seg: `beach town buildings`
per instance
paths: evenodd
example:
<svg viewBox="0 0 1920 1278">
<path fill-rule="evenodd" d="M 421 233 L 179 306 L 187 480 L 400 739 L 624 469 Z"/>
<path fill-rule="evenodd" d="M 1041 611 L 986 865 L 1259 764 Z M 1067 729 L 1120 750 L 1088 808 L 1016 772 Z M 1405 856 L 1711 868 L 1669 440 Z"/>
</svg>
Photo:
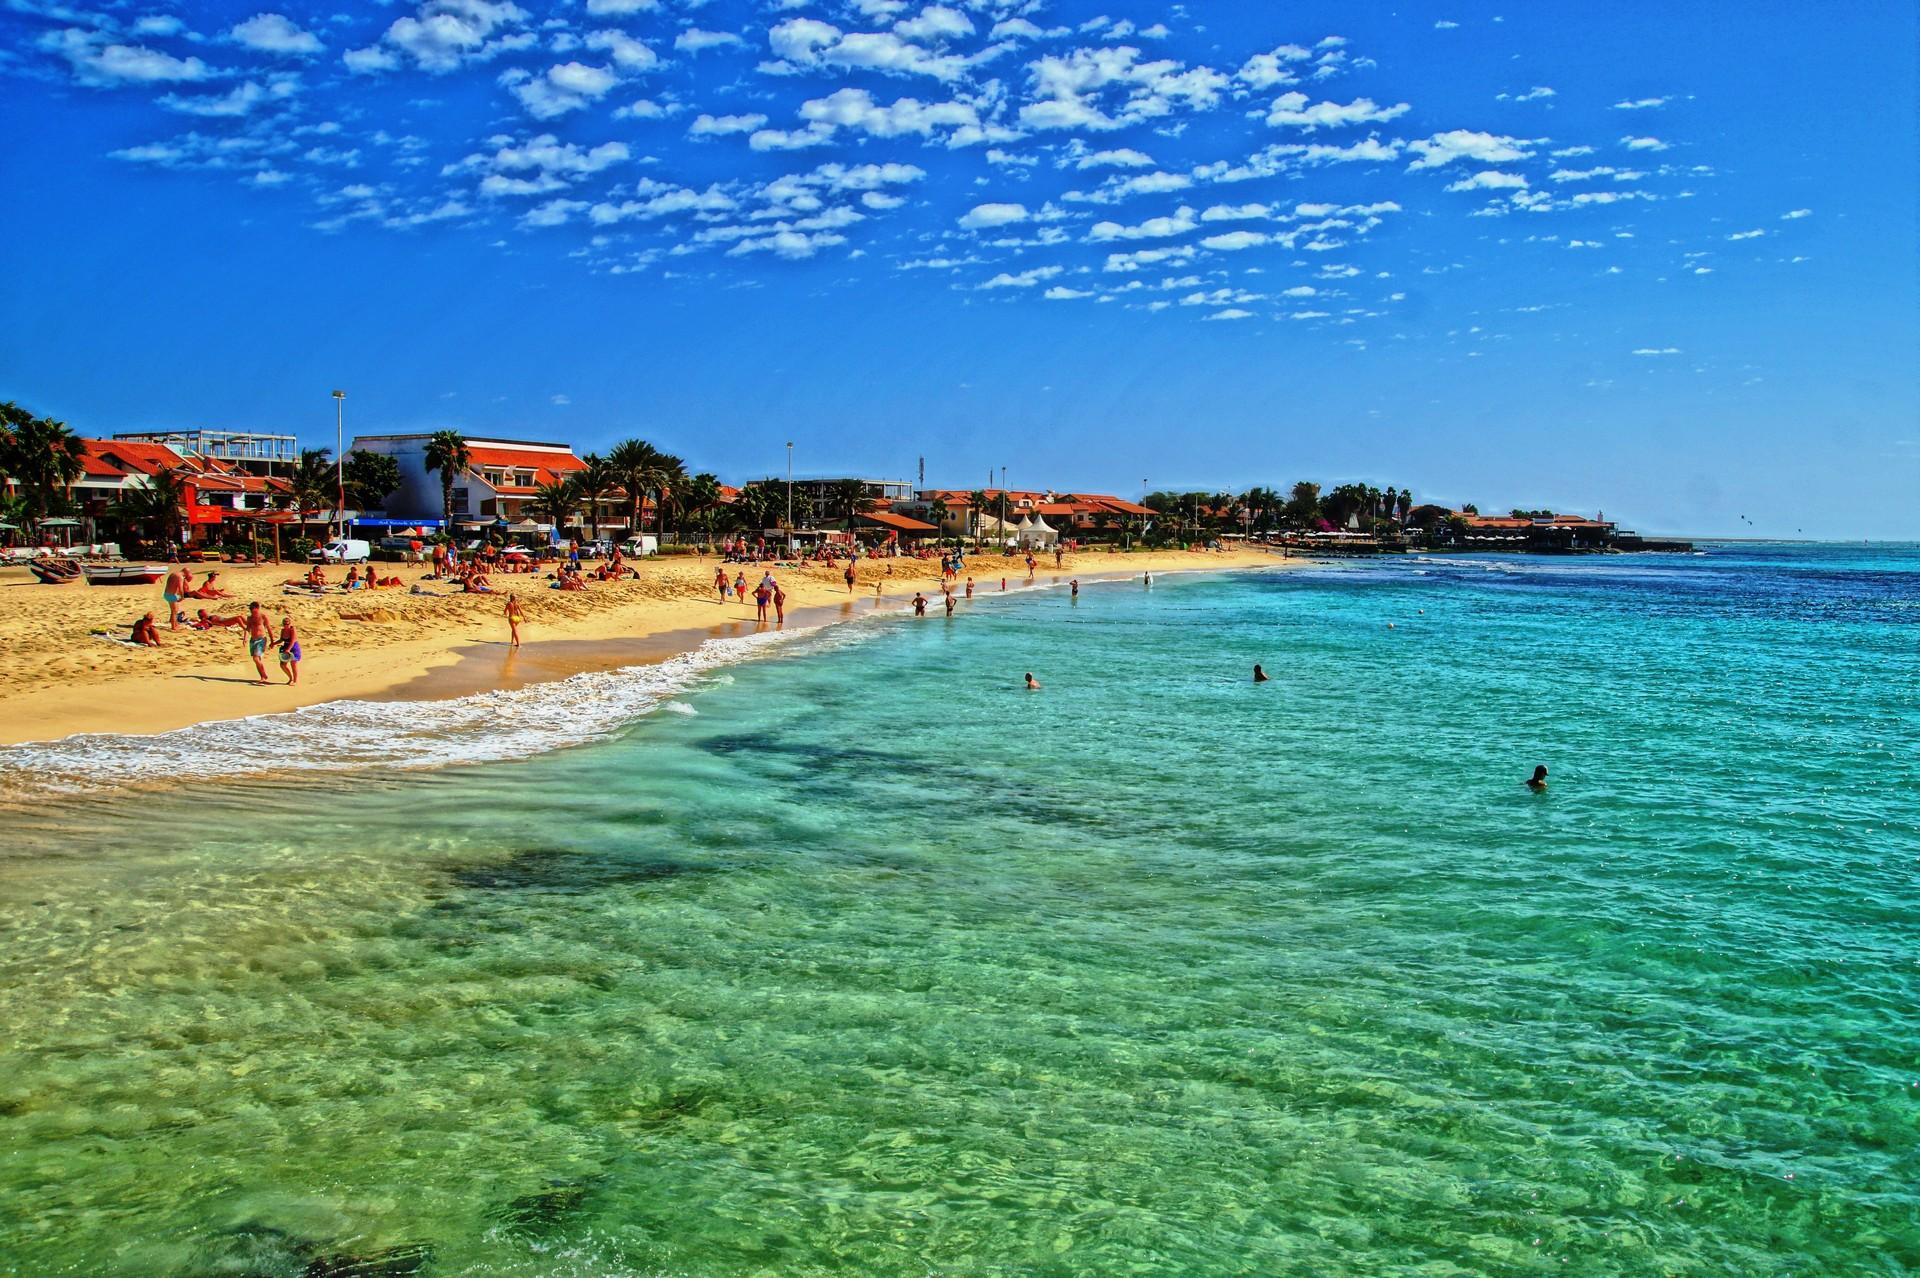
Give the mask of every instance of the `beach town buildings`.
<svg viewBox="0 0 1920 1278">
<path fill-rule="evenodd" d="M 189 545 L 227 540 L 231 531 L 228 526 L 284 503 L 289 491 L 286 481 L 276 476 L 251 472 L 227 457 L 193 451 L 182 438 L 180 448 L 141 436 L 82 440 L 81 474 L 70 491 L 77 523 L 76 540 L 92 543 L 108 541 L 124 533 L 111 513 L 113 505 L 130 489 L 149 487 L 154 476 L 167 471 L 180 478 L 184 499 L 185 529 Z"/>
<path fill-rule="evenodd" d="M 452 513 L 455 524 L 526 523 L 526 507 L 542 485 L 562 482 L 586 466 L 567 443 L 520 440 L 478 435 L 463 437 L 469 454 L 469 466 L 453 478 Z M 438 526 L 444 517 L 442 476 L 426 466 L 426 452 L 432 433 L 355 436 L 351 449 L 392 456 L 399 468 L 400 486 L 387 496 L 381 515 L 361 522 Z M 625 501 L 605 511 L 599 526 L 617 533 L 625 531 L 627 520 Z"/>
<path fill-rule="evenodd" d="M 290 473 L 299 462 L 300 449 L 295 435 L 269 432 L 197 428 L 116 433 L 112 438 L 115 443 L 139 443 L 163 445 L 182 456 L 204 462 L 215 462 L 234 472 L 263 476 Z"/>
</svg>

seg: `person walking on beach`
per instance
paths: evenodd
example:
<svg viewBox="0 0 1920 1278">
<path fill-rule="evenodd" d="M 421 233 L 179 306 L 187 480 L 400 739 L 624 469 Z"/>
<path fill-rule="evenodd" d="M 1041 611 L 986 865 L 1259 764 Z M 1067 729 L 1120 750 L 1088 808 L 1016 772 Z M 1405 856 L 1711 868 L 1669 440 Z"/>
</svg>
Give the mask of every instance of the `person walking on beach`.
<svg viewBox="0 0 1920 1278">
<path fill-rule="evenodd" d="M 270 619 L 259 603 L 250 602 L 246 622 L 248 653 L 258 673 L 258 683 L 264 685 L 270 683 L 264 664 L 264 657 L 272 636 Z"/>
<path fill-rule="evenodd" d="M 743 570 L 736 573 L 733 586 L 737 602 L 744 603 L 747 595 L 747 585 Z"/>
<path fill-rule="evenodd" d="M 520 625 L 524 617 L 524 613 L 515 593 L 510 592 L 505 603 L 504 614 L 510 628 L 510 647 L 517 648 L 521 645 Z"/>
<path fill-rule="evenodd" d="M 849 595 L 853 593 L 856 581 L 855 559 L 850 557 L 843 575 Z"/>
<path fill-rule="evenodd" d="M 715 583 L 719 598 L 722 603 L 726 602 L 730 589 L 728 578 L 723 567 L 716 567 Z"/>
<path fill-rule="evenodd" d="M 170 571 L 163 589 L 163 598 L 168 608 L 170 623 L 170 630 L 178 630 L 178 605 L 188 594 L 191 589 L 191 572 L 183 567 L 176 567 Z"/>
<path fill-rule="evenodd" d="M 282 670 L 287 676 L 288 686 L 298 683 L 298 668 L 302 655 L 301 648 L 291 615 L 285 615 L 279 635 L 279 647 L 278 662 Z"/>
</svg>

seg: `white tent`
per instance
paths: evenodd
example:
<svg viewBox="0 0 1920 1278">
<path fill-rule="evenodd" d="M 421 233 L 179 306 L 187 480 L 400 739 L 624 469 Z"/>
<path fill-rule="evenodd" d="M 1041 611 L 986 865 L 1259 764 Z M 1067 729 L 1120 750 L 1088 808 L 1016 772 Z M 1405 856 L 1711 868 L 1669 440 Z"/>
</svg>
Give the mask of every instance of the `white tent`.
<svg viewBox="0 0 1920 1278">
<path fill-rule="evenodd" d="M 1058 542 L 1058 532 L 1046 523 L 1043 516 L 1036 513 L 1029 517 L 1023 516 L 1015 528 L 1015 542 L 1024 547 L 1048 547 Z"/>
</svg>

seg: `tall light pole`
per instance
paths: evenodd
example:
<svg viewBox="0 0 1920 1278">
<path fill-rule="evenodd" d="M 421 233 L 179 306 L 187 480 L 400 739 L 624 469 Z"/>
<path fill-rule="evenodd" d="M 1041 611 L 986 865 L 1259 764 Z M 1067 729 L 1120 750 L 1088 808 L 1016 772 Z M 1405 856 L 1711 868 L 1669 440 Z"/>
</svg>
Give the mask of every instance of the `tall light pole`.
<svg viewBox="0 0 1920 1278">
<path fill-rule="evenodd" d="M 1000 469 L 1001 475 L 1000 527 L 998 531 L 1002 541 L 1003 550 L 1006 543 L 1006 520 L 1008 497 L 1006 485 L 1007 467 L 1003 464 Z"/>
<path fill-rule="evenodd" d="M 786 523 L 788 535 L 787 552 L 792 555 L 795 543 L 793 517 L 793 442 L 789 440 L 786 444 L 787 456 L 787 512 Z"/>
<path fill-rule="evenodd" d="M 340 522 L 340 528 L 336 536 L 343 539 L 345 534 L 343 464 L 343 407 L 345 392 L 335 388 L 331 393 L 336 405 L 336 512 Z"/>
</svg>

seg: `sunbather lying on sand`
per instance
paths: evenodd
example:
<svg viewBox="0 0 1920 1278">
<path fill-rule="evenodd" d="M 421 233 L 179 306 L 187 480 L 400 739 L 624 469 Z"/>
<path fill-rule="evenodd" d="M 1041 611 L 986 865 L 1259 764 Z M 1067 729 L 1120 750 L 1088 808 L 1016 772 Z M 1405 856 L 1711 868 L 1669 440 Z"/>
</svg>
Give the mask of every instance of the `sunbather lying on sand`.
<svg viewBox="0 0 1920 1278">
<path fill-rule="evenodd" d="M 198 609 L 196 618 L 189 623 L 194 629 L 207 630 L 218 628 L 243 627 L 247 624 L 245 617 L 240 615 L 226 616 L 213 615 L 204 609 Z"/>
</svg>

